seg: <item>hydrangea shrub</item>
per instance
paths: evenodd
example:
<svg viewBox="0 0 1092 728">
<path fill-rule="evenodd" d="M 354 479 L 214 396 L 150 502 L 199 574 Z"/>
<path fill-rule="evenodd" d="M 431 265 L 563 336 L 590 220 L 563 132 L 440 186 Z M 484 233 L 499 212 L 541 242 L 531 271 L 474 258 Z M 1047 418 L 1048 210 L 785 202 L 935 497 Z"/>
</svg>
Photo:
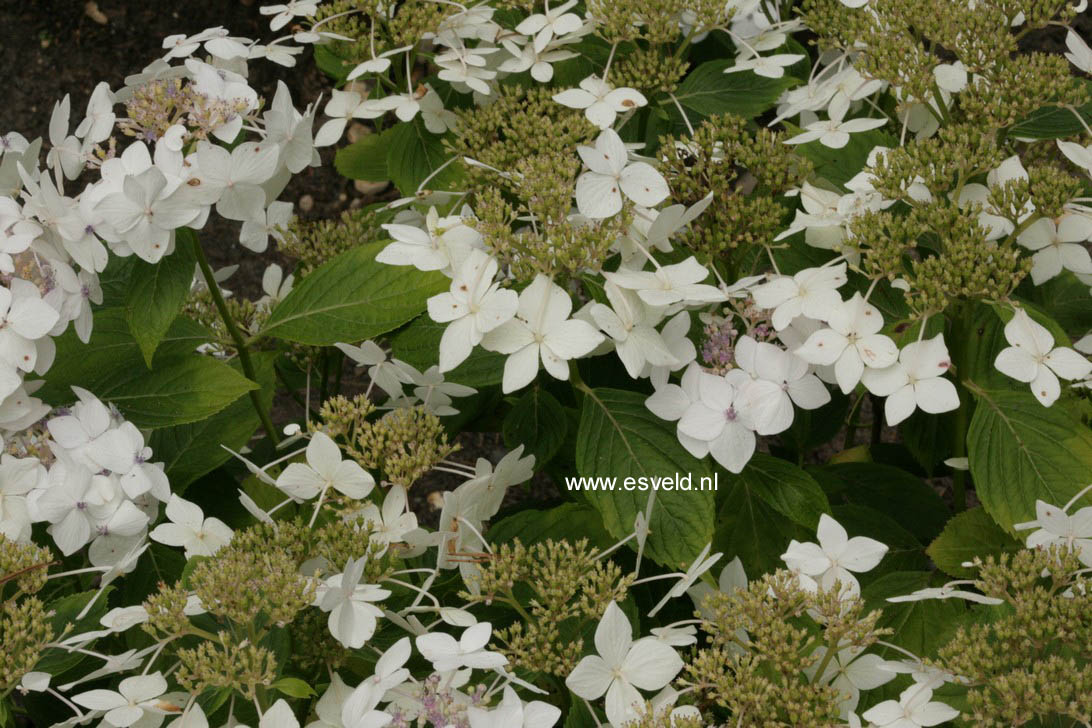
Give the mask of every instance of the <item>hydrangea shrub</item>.
<svg viewBox="0 0 1092 728">
<path fill-rule="evenodd" d="M 1092 724 L 1092 398 L 1092 106 L 1086 0 L 858 0 L 444 1 L 295 0 L 262 7 L 274 39 L 254 42 L 219 27 L 163 39 L 163 55 L 115 89 L 100 83 L 82 113 L 59 100 L 44 138 L 0 137 L 0 726 L 330 728 L 694 728 L 700 726 L 1076 726 Z M 300 220 L 284 196 L 292 177 L 331 158 L 339 173 L 383 194 L 333 220 Z M 231 269 L 213 270 L 202 233 L 214 215 L 238 235 L 238 259 L 275 249 L 292 267 L 267 266 L 259 298 L 229 291 Z M 248 79 L 251 64 L 318 65 L 332 81 L 326 97 L 294 101 L 284 81 L 264 99 Z M 506 453 L 471 462 L 463 447 L 476 432 L 497 433 Z M 424 518 L 422 490 L 439 481 L 438 519 Z M 284 401 L 304 412 L 286 423 Z"/>
</svg>

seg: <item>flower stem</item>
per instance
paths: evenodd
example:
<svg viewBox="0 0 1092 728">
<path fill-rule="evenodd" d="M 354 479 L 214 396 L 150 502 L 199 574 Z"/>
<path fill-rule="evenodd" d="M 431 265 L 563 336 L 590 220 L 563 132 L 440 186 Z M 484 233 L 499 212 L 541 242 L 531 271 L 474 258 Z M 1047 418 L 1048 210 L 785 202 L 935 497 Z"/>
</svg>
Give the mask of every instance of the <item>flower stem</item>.
<svg viewBox="0 0 1092 728">
<path fill-rule="evenodd" d="M 228 332 L 236 346 L 241 367 L 245 376 L 253 382 L 257 382 L 256 371 L 245 338 L 232 318 L 199 239 L 195 239 L 194 248 L 198 265 L 217 310 Z M 274 445 L 280 441 L 272 422 L 270 414 L 262 404 L 259 390 L 252 389 L 248 393 L 264 430 Z"/>
</svg>

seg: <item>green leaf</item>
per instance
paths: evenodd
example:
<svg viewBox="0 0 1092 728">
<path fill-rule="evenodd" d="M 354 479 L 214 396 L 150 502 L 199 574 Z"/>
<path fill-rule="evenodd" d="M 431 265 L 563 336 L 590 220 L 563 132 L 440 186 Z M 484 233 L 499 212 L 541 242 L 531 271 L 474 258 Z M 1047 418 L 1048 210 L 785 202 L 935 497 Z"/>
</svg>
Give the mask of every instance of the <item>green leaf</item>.
<svg viewBox="0 0 1092 728">
<path fill-rule="evenodd" d="M 245 393 L 259 386 L 224 363 L 202 355 L 194 354 L 173 360 L 150 371 L 130 370 L 94 392 L 100 399 L 116 404 L 126 418 L 138 427 L 151 429 L 200 421 L 222 410 Z"/>
<path fill-rule="evenodd" d="M 861 588 L 866 612 L 879 608 L 884 612 L 876 626 L 883 628 L 891 628 L 895 632 L 884 639 L 920 656 L 932 655 L 936 649 L 947 642 L 956 631 L 958 618 L 967 610 L 958 600 L 927 600 L 893 603 L 886 601 L 889 597 L 902 596 L 930 586 L 931 580 L 928 572 L 892 572 Z M 892 650 L 881 648 L 876 651 L 883 656 L 893 658 L 900 654 Z"/>
<path fill-rule="evenodd" d="M 735 60 L 721 59 L 702 63 L 685 78 L 673 95 L 685 109 L 704 117 L 730 113 L 747 118 L 752 118 L 773 107 L 777 99 L 783 91 L 799 83 L 798 79 L 787 76 L 777 79 L 766 78 L 749 71 L 724 74 L 724 70 L 735 65 Z M 674 101 L 669 97 L 659 103 L 674 117 L 678 114 Z M 700 120 L 689 114 L 692 125 Z"/>
<path fill-rule="evenodd" d="M 35 395 L 56 406 L 74 402 L 71 386 L 81 386 L 99 395 L 101 389 L 136 373 L 146 372 L 147 368 L 140 346 L 133 337 L 128 324 L 125 308 L 100 309 L 96 312 L 92 334 L 87 345 L 80 341 L 71 327 L 54 340 L 57 348 L 55 359 L 45 384 Z M 161 341 L 153 361 L 153 366 L 188 355 L 209 338 L 207 331 L 194 321 L 180 317 L 174 321 Z"/>
<path fill-rule="evenodd" d="M 323 346 L 341 342 L 356 342 L 386 333 L 402 325 L 425 310 L 427 298 L 449 288 L 448 279 L 438 272 L 422 272 L 410 266 L 390 266 L 374 260 L 387 243 L 379 242 L 354 248 L 329 261 L 304 278 L 273 310 L 261 334 L 309 345 Z"/>
<path fill-rule="evenodd" d="M 713 532 L 714 492 L 707 487 L 715 482 L 708 464 L 693 457 L 679 444 L 673 427 L 651 413 L 644 405 L 645 395 L 629 391 L 599 388 L 585 392 L 574 459 L 579 476 L 615 478 L 614 491 L 583 491 L 582 495 L 602 514 L 604 525 L 613 537 L 621 538 L 632 533 L 637 514 L 645 512 L 650 497 L 655 497 L 645 554 L 659 563 L 675 567 L 688 563 L 710 542 Z M 690 476 L 690 490 L 653 490 L 647 483 L 641 491 L 637 478 L 673 478 Z M 630 491 L 625 489 L 626 478 L 633 478 Z M 704 477 L 707 489 L 699 490 Z"/>
<path fill-rule="evenodd" d="M 523 544 L 533 544 L 549 539 L 575 541 L 587 537 L 591 546 L 601 549 L 609 548 L 615 542 L 604 528 L 599 513 L 588 504 L 565 503 L 557 507 L 545 510 L 529 509 L 523 510 L 490 524 L 486 535 L 491 543 L 511 542 L 518 537 Z"/>
<path fill-rule="evenodd" d="M 412 122 L 399 124 L 383 135 L 387 150 L 387 178 L 391 179 L 404 196 L 413 196 L 420 185 L 449 159 L 440 137 L 426 130 L 419 117 Z M 456 161 L 430 180 L 428 187 L 434 190 L 446 188 L 459 178 L 461 169 Z"/>
<path fill-rule="evenodd" d="M 153 355 L 172 323 L 178 315 L 189 293 L 194 275 L 195 257 L 194 245 L 200 244 L 192 230 L 182 228 L 176 232 L 176 250 L 155 264 L 140 261 L 134 264 L 130 272 L 130 280 L 126 303 L 126 317 L 131 331 L 142 352 L 146 365 L 151 368 Z"/>
<path fill-rule="evenodd" d="M 387 157 L 390 130 L 381 134 L 366 134 L 355 142 L 338 150 L 335 156 L 335 167 L 339 174 L 351 179 L 377 182 L 389 179 Z"/>
<path fill-rule="evenodd" d="M 392 356 L 408 363 L 423 371 L 438 363 L 440 339 L 447 325 L 432 321 L 427 315 L 422 315 L 394 335 L 391 341 Z M 504 355 L 488 351 L 479 346 L 475 348 L 467 359 L 454 369 L 444 375 L 446 380 L 477 388 L 500 384 L 503 377 Z"/>
<path fill-rule="evenodd" d="M 1013 125 L 1008 131 L 1008 136 L 1023 140 L 1046 140 L 1063 138 L 1081 134 L 1087 125 L 1092 125 L 1092 102 L 1077 108 L 1084 123 L 1070 110 L 1056 106 L 1046 106 L 1034 112 L 1026 119 Z M 1086 85 L 1092 90 L 1092 81 L 1085 81 Z"/>
<path fill-rule="evenodd" d="M 538 386 L 534 386 L 525 393 L 513 407 L 505 418 L 502 429 L 505 445 L 510 448 L 514 448 L 522 444 L 526 446 L 526 452 L 535 455 L 535 470 L 540 469 L 551 460 L 563 443 L 567 432 L 568 422 L 561 404 L 548 392 Z"/>
<path fill-rule="evenodd" d="M 791 539 L 806 540 L 815 533 L 796 524 L 773 508 L 768 502 L 749 487 L 746 479 L 738 478 L 722 493 L 718 493 L 719 504 L 712 550 L 724 553 L 726 561 L 738 556 L 748 573 L 753 575 L 770 572 L 784 565 L 779 557 L 786 549 Z"/>
<path fill-rule="evenodd" d="M 867 506 L 893 517 L 922 543 L 927 543 L 941 531 L 951 514 L 938 494 L 923 481 L 900 468 L 876 463 L 862 462 L 827 465 L 824 470 L 842 480 L 846 485 L 844 496 L 848 502 Z"/>
<path fill-rule="evenodd" d="M 181 494 L 189 484 L 218 467 L 232 457 L 224 446 L 237 451 L 246 444 L 261 423 L 249 395 L 243 395 L 219 412 L 202 421 L 155 429 L 148 442 L 154 453 L 157 461 L 163 461 L 173 491 Z M 274 360 L 279 355 L 275 352 L 260 352 L 252 356 L 255 363 L 257 380 L 262 389 L 262 398 L 267 408 L 271 405 L 274 389 Z"/>
<path fill-rule="evenodd" d="M 998 556 L 1005 552 L 1018 550 L 1021 544 L 993 521 L 983 508 L 977 507 L 958 514 L 950 520 L 940 535 L 928 546 L 927 553 L 936 565 L 946 573 L 956 578 L 971 578 L 977 573 L 974 569 L 964 568 L 961 564 L 977 557 Z"/>
<path fill-rule="evenodd" d="M 293 698 L 307 698 L 317 694 L 315 690 L 306 682 L 298 678 L 288 677 L 282 677 L 271 684 L 269 687 Z"/>
<path fill-rule="evenodd" d="M 986 390 L 969 381 L 968 387 L 976 396 L 978 403 L 968 431 L 967 450 L 976 492 L 986 510 L 1000 526 L 1011 532 L 1013 524 L 1035 519 L 1035 501 L 1039 499 L 1060 507 L 1092 480 L 1092 430 L 1069 414 L 1062 406 L 1043 407 L 1030 392 Z"/>
<path fill-rule="evenodd" d="M 793 463 L 761 453 L 756 453 L 738 476 L 720 470 L 721 479 L 726 486 L 734 488 L 737 480 L 742 481 L 750 493 L 759 498 L 776 511 L 793 522 L 811 530 L 816 529 L 821 515 L 830 512 L 830 504 L 823 490 L 811 475 Z"/>
</svg>

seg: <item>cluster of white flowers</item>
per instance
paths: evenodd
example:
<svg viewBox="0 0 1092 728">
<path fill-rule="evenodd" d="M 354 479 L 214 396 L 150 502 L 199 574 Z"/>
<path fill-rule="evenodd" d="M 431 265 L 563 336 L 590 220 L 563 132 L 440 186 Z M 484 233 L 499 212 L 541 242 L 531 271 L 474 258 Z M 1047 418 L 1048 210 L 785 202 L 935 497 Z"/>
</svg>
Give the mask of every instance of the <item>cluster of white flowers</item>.
<svg viewBox="0 0 1092 728">
<path fill-rule="evenodd" d="M 158 517 L 158 505 L 172 498 L 162 463 L 151 463 L 152 452 L 138 429 L 90 393 L 77 388 L 78 401 L 67 411 L 60 411 L 46 423 L 48 437 L 41 442 L 42 457 L 17 457 L 6 453 L 0 462 L 0 535 L 23 544 L 30 540 L 32 523 L 48 522 L 48 532 L 62 555 L 71 555 L 89 544 L 88 557 L 95 570 L 116 574 L 130 572 L 146 543 L 148 525 Z"/>
<path fill-rule="evenodd" d="M 656 390 L 647 406 L 660 417 L 677 422 L 679 441 L 698 458 L 709 454 L 729 471 L 740 472 L 755 451 L 757 435 L 776 435 L 792 425 L 794 408 L 815 409 L 831 400 L 821 380 L 850 393 L 859 385 L 886 399 L 886 423 L 896 425 L 917 410 L 938 414 L 960 406 L 956 386 L 943 376 L 951 366 L 942 334 L 927 338 L 922 320 L 919 339 L 900 348 L 885 333 L 883 315 L 858 291 L 845 298 L 839 291 L 861 258 L 848 229 L 854 217 L 894 205 L 874 189 L 872 169 L 888 149 L 875 146 L 864 170 L 847 182 L 845 195 L 804 183 L 797 192 L 802 207 L 778 240 L 802 231 L 809 245 L 835 251 L 840 257 L 789 276 L 750 277 L 729 286 L 694 258 L 662 265 L 654 254 L 672 251 L 668 238 L 694 221 L 709 200 L 689 210 L 669 203 L 670 191 L 654 160 L 637 157 L 614 130 L 648 101 L 637 91 L 608 83 L 609 62 L 603 72 L 553 96 L 557 103 L 581 110 L 601 131 L 593 146 L 575 148 L 586 169 L 577 180 L 572 220 L 594 225 L 629 209 L 635 221 L 613 249 L 623 255 L 620 269 L 601 272 L 606 300 L 575 307 L 569 292 L 543 275 L 519 292 L 510 289 L 514 279 L 491 256 L 469 205 L 446 217 L 433 206 L 425 215 L 404 208 L 385 228 L 393 240 L 377 258 L 381 262 L 444 272 L 452 281 L 450 291 L 429 300 L 429 317 L 446 326 L 440 345 L 438 375 L 464 363 L 476 346 L 506 355 L 502 386 L 506 394 L 529 385 L 543 368 L 553 378 L 568 380 L 573 360 L 614 350 L 632 378 L 650 378 Z M 506 29 L 493 20 L 493 10 L 483 5 L 454 15 L 434 34 L 441 77 L 482 105 L 490 102 L 500 77 L 530 69 L 536 82 L 550 81 L 553 62 L 571 56 L 563 47 L 587 34 L 597 20 L 577 14 L 567 2 Z M 854 69 L 851 54 L 824 55 L 807 85 L 783 92 L 775 122 L 794 117 L 805 131 L 786 143 L 818 142 L 833 148 L 845 147 L 851 134 L 886 125 L 888 118 L 851 118 L 887 85 Z M 691 312 L 746 297 L 769 314 L 775 333 L 749 331 L 740 337 L 727 374 L 711 374 L 696 364 L 697 352 L 688 337 Z M 1092 264 L 1082 243 L 1092 235 L 1092 216 L 1076 206 L 1060 221 L 1041 220 L 1019 233 L 1019 243 L 1035 251 L 1033 279 L 1041 283 L 1064 269 L 1092 275 Z M 782 47 L 800 20 L 769 21 L 770 8 L 749 0 L 735 2 L 729 33 L 741 51 L 731 72 L 746 70 L 776 78 L 801 57 L 793 54 L 760 55 Z M 323 143 L 337 142 L 351 118 L 376 118 L 392 110 L 404 122 L 422 112 L 431 131 L 444 132 L 450 125 L 436 121 L 443 108 L 434 90 L 424 87 L 367 101 L 354 91 L 334 92 L 320 136 Z M 1086 358 L 1035 351 L 1022 347 L 1037 364 L 998 359 L 1000 370 L 1032 384 L 1037 397 L 1048 406 L 1059 394 L 1056 377 L 1082 381 L 1092 369 Z M 990 187 L 1028 176 L 1015 156 L 988 175 L 987 184 L 964 184 L 958 202 L 981 206 L 980 221 L 992 239 L 1014 232 L 1012 223 L 989 208 Z M 901 118 L 904 128 L 924 137 L 937 131 L 923 99 Z M 943 94 L 957 93 L 970 82 L 961 66 L 949 64 L 936 69 Z M 353 68 L 350 78 L 386 72 L 395 57 L 413 50 L 398 48 Z M 1059 142 L 1067 156 L 1092 175 L 1092 155 L 1081 146 Z M 930 192 L 917 182 L 909 191 L 913 198 L 927 203 Z M 685 370 L 680 384 L 669 383 L 670 373 Z"/>
</svg>

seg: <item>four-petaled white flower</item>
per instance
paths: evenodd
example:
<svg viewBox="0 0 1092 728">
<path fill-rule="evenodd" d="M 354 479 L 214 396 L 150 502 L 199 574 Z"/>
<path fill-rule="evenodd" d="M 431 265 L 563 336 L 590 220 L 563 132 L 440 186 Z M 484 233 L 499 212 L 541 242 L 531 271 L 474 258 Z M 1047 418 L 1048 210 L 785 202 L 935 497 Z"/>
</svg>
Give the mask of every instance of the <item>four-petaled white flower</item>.
<svg viewBox="0 0 1092 728">
<path fill-rule="evenodd" d="M 581 81 L 578 89 L 568 89 L 553 96 L 553 100 L 565 106 L 576 109 L 583 109 L 588 120 L 601 129 L 606 129 L 614 124 L 617 115 L 646 105 L 648 100 L 638 91 L 627 87 L 615 88 L 593 74 Z"/>
<path fill-rule="evenodd" d="M 1092 218 L 1077 214 L 1068 214 L 1055 221 L 1048 218 L 1040 218 L 1017 236 L 1017 241 L 1026 248 L 1035 252 L 1032 257 L 1033 265 L 1031 272 L 1033 284 L 1038 285 L 1059 275 L 1064 269 L 1083 275 L 1092 274 L 1092 257 L 1084 244 L 1092 234 Z"/>
<path fill-rule="evenodd" d="M 816 660 L 805 672 L 813 683 L 829 685 L 846 697 L 840 704 L 843 718 L 858 707 L 861 690 L 870 690 L 885 684 L 896 678 L 896 673 L 883 669 L 885 662 L 878 654 L 861 654 L 863 648 L 852 647 L 839 650 L 827 663 L 822 675 L 816 679 L 819 665 L 823 662 L 828 650 L 827 646 L 818 646 L 812 655 Z"/>
<path fill-rule="evenodd" d="M 810 373 L 808 365 L 803 359 L 769 342 L 757 342 L 750 336 L 742 336 L 737 340 L 734 354 L 736 362 L 753 380 L 742 385 L 742 395 L 745 409 L 750 412 L 758 434 L 766 435 L 783 432 L 790 427 L 794 419 L 794 404 L 805 410 L 817 409 L 828 403 L 832 397 L 826 387 L 814 374 Z"/>
<path fill-rule="evenodd" d="M 360 648 L 376 632 L 377 618 L 383 616 L 383 611 L 372 603 L 390 596 L 390 591 L 375 585 L 360 582 L 367 560 L 366 556 L 359 559 L 348 561 L 343 572 L 326 579 L 315 595 L 316 605 L 324 612 L 329 612 L 328 625 L 331 635 L 344 646 L 353 649 Z"/>
<path fill-rule="evenodd" d="M 873 539 L 860 536 L 849 538 L 845 529 L 829 515 L 823 514 L 820 519 L 817 531 L 818 543 L 791 541 L 787 550 L 781 557 L 792 571 L 814 579 L 823 589 L 828 590 L 840 585 L 854 594 L 859 593 L 859 583 L 851 572 L 867 572 L 878 565 L 888 550 L 887 546 Z"/>
<path fill-rule="evenodd" d="M 502 654 L 486 650 L 492 630 L 490 622 L 480 622 L 465 629 L 459 640 L 448 634 L 435 632 L 417 636 L 415 643 L 421 654 L 432 663 L 434 669 L 440 673 L 467 667 L 477 669 L 490 670 L 502 667 L 509 661 Z"/>
<path fill-rule="evenodd" d="M 834 308 L 828 315 L 828 328 L 815 331 L 794 353 L 809 363 L 822 366 L 834 364 L 835 377 L 844 395 L 850 393 L 861 379 L 866 366 L 880 369 L 888 367 L 896 362 L 899 351 L 897 345 L 888 337 L 878 333 L 883 328 L 883 319 L 878 309 L 868 303 L 858 292 L 851 299 Z"/>
<path fill-rule="evenodd" d="M 915 684 L 903 691 L 897 700 L 884 701 L 862 714 L 863 718 L 879 728 L 926 728 L 952 720 L 960 715 L 959 711 L 941 702 L 932 701 L 932 689 L 920 684 Z"/>
<path fill-rule="evenodd" d="M 887 398 L 885 402 L 885 418 L 889 426 L 895 426 L 911 415 L 916 408 L 932 414 L 950 411 L 958 408 L 960 403 L 958 394 L 954 384 L 942 376 L 951 366 L 949 355 L 941 333 L 934 338 L 909 344 L 901 350 L 898 362 L 884 369 L 867 369 L 862 376 L 862 381 L 871 393 Z"/>
<path fill-rule="evenodd" d="M 1013 526 L 1015 530 L 1023 530 L 1036 529 L 1026 538 L 1026 545 L 1029 549 L 1055 545 L 1063 545 L 1074 550 L 1083 564 L 1092 568 L 1092 506 L 1086 506 L 1069 515 L 1066 511 L 1090 488 L 1085 488 L 1080 492 L 1065 506 L 1060 508 L 1040 500 L 1036 500 L 1036 519 L 1028 522 L 1018 523 Z"/>
<path fill-rule="evenodd" d="M 468 706 L 467 715 L 471 728 L 552 728 L 561 716 L 561 710 L 553 705 L 539 701 L 532 701 L 524 704 L 510 686 L 505 686 L 503 698 L 498 707 L 491 711 L 475 706 Z"/>
<path fill-rule="evenodd" d="M 149 535 L 151 539 L 167 545 L 184 548 L 187 560 L 193 556 L 211 556 L 232 540 L 233 530 L 216 517 L 205 518 L 200 507 L 172 493 L 165 510 L 169 522 L 158 525 Z"/>
<path fill-rule="evenodd" d="M 509 320 L 517 313 L 518 296 L 515 291 L 503 289 L 493 280 L 499 268 L 497 261 L 480 250 L 473 250 L 460 267 L 451 284 L 450 291 L 432 297 L 427 301 L 429 316 L 438 323 L 448 323 L 441 338 L 439 350 L 439 368 L 441 373 L 449 371 L 465 361 L 474 347 L 480 344 L 484 335 Z"/>
<path fill-rule="evenodd" d="M 315 432 L 306 449 L 306 463 L 290 463 L 276 480 L 276 486 L 297 500 L 309 500 L 331 488 L 353 499 L 362 499 L 370 493 L 375 484 L 374 478 L 355 461 L 342 459 L 340 449 L 329 436 L 322 432 Z"/>
<path fill-rule="evenodd" d="M 651 207 L 665 200 L 670 193 L 666 180 L 656 169 L 646 162 L 629 163 L 627 150 L 618 134 L 611 129 L 605 129 L 597 138 L 594 147 L 580 146 L 576 148 L 588 170 L 578 177 L 575 190 L 577 206 L 581 214 L 591 219 L 601 219 L 611 217 L 621 211 L 623 203 L 622 195 L 644 207 Z"/>
<path fill-rule="evenodd" d="M 97 689 L 82 693 L 73 697 L 73 702 L 81 706 L 99 711 L 105 711 L 103 718 L 106 724 L 118 728 L 125 728 L 137 724 L 148 716 L 162 715 L 167 712 L 159 699 L 167 689 L 167 682 L 159 672 L 153 674 L 130 677 L 121 681 L 117 691 L 102 689 Z"/>
<path fill-rule="evenodd" d="M 519 294 L 516 317 L 487 333 L 482 342 L 486 349 L 508 355 L 504 369 L 502 387 L 504 394 L 518 390 L 533 381 L 538 371 L 540 359 L 544 368 L 555 378 L 565 380 L 569 378 L 568 361 L 586 355 L 603 341 L 604 337 L 585 321 L 569 318 L 572 308 L 572 300 L 566 291 L 540 273 L 531 284 Z"/>
<path fill-rule="evenodd" d="M 849 107 L 848 102 L 841 105 L 831 105 L 829 110 L 830 118 L 826 121 L 817 121 L 806 124 L 803 132 L 786 140 L 785 144 L 802 144 L 818 140 L 822 145 L 832 149 L 840 149 L 845 147 L 849 142 L 851 134 L 862 132 L 878 128 L 887 124 L 888 120 L 884 118 L 863 118 L 844 120 L 844 116 Z"/>
<path fill-rule="evenodd" d="M 772 322 L 776 331 L 784 330 L 795 318 L 802 315 L 812 319 L 826 321 L 843 302 L 837 288 L 847 283 L 846 263 L 831 266 L 805 269 L 791 277 L 785 276 L 775 278 L 754 288 L 753 295 L 756 305 L 766 309 L 773 309 Z"/>
<path fill-rule="evenodd" d="M 652 636 L 633 641 L 631 623 L 613 600 L 608 606 L 596 629 L 594 640 L 597 654 L 584 657 L 566 679 L 566 686 L 578 696 L 588 700 L 595 700 L 606 694 L 606 713 L 609 721 L 614 728 L 640 717 L 646 698 L 637 690 L 659 690 L 669 683 L 683 667 L 683 662 L 674 649 Z"/>
<path fill-rule="evenodd" d="M 1022 309 L 1018 309 L 1011 320 L 1004 326 L 1004 334 L 1010 346 L 1002 350 L 995 359 L 994 366 L 1002 373 L 1018 381 L 1030 383 L 1033 395 L 1045 406 L 1050 407 L 1061 395 L 1059 377 L 1069 380 L 1080 380 L 1092 373 L 1092 363 L 1073 349 L 1054 345 L 1054 337 L 1045 327 L 1036 322 Z"/>
<path fill-rule="evenodd" d="M 621 288 L 636 291 L 641 300 L 651 306 L 664 306 L 684 302 L 691 304 L 720 302 L 727 299 L 726 294 L 716 286 L 700 283 L 709 277 L 709 270 L 700 264 L 692 255 L 682 262 L 659 266 L 653 271 L 642 271 L 626 269 L 604 273 L 605 278 Z"/>
<path fill-rule="evenodd" d="M 807 57 L 800 54 L 775 54 L 768 56 L 754 56 L 749 58 L 737 60 L 736 64 L 729 68 L 725 69 L 724 73 L 733 73 L 743 71 L 753 71 L 756 75 L 768 78 L 782 78 L 785 74 L 786 67 L 790 66 Z"/>
</svg>

